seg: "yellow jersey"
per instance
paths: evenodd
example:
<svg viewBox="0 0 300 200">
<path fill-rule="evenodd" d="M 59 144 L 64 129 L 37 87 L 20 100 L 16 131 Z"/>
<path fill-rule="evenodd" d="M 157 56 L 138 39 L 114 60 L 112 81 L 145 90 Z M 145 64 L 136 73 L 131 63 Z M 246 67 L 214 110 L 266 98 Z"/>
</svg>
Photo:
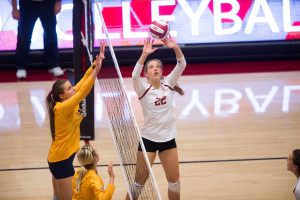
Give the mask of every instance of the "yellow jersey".
<svg viewBox="0 0 300 200">
<path fill-rule="evenodd" d="M 79 176 L 79 173 L 81 169 L 80 167 L 75 173 L 72 182 L 73 196 L 72 200 L 111 200 L 113 194 L 115 189 L 115 185 L 108 184 L 108 185 L 105 191 L 104 186 L 104 185 L 101 179 L 96 172 L 92 169 L 87 170 L 87 172 L 82 180 L 79 191 L 76 190 L 76 181 Z"/>
<path fill-rule="evenodd" d="M 61 102 L 56 102 L 54 109 L 55 139 L 52 143 L 48 155 L 48 161 L 51 163 L 60 161 L 68 159 L 71 155 L 75 153 L 79 150 L 80 130 L 80 124 L 83 118 L 82 113 L 79 107 L 79 103 L 88 95 L 90 91 L 93 86 L 95 80 L 90 76 L 94 68 L 90 67 L 81 80 L 74 86 L 76 94 L 69 99 L 65 101 Z"/>
</svg>

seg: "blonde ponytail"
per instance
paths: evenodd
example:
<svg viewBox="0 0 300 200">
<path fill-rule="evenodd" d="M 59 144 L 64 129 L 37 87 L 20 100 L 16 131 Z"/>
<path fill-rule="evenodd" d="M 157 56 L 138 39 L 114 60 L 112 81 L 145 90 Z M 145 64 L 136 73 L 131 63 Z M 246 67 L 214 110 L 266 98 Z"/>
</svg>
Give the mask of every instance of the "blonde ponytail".
<svg viewBox="0 0 300 200">
<path fill-rule="evenodd" d="M 76 181 L 76 188 L 77 192 L 79 192 L 82 181 L 86 174 L 88 169 L 92 169 L 93 168 L 93 164 L 94 160 L 95 152 L 90 144 L 86 144 L 78 151 L 77 156 L 77 158 L 79 162 L 82 166 L 80 172 L 79 170 L 79 175 Z"/>
<path fill-rule="evenodd" d="M 79 190 L 82 180 L 84 177 L 87 171 L 87 169 L 83 166 L 82 166 L 80 171 L 79 172 L 79 176 L 76 181 L 76 191 L 79 192 Z"/>
</svg>

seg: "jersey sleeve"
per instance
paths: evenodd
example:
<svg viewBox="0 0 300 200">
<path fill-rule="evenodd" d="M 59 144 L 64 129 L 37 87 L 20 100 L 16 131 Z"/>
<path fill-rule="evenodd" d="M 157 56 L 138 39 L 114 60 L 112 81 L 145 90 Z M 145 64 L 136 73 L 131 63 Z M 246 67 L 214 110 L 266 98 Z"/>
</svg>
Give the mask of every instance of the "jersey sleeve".
<svg viewBox="0 0 300 200">
<path fill-rule="evenodd" d="M 94 194 L 95 198 L 95 199 L 100 200 L 111 200 L 112 197 L 115 189 L 115 186 L 108 184 L 106 191 L 102 182 L 99 178 L 95 177 L 94 177 L 90 180 L 91 182 L 91 188 Z"/>
<path fill-rule="evenodd" d="M 84 76 L 82 78 L 74 87 L 76 91 L 76 92 L 80 90 L 80 89 L 84 83 L 89 77 L 93 71 L 93 67 L 91 67 L 95 64 L 93 64 L 86 72 Z"/>
<path fill-rule="evenodd" d="M 184 56 L 181 58 L 177 59 L 177 63 L 174 69 L 173 70 L 165 79 L 168 84 L 170 84 L 170 87 L 174 88 L 174 87 L 182 74 L 186 66 L 186 61 L 184 57 Z"/>
<path fill-rule="evenodd" d="M 135 91 L 139 98 L 142 95 L 145 90 L 143 83 L 140 76 L 141 72 L 143 68 L 143 65 L 141 65 L 137 63 L 136 64 L 132 73 L 133 82 L 133 86 Z"/>
<path fill-rule="evenodd" d="M 75 92 L 77 93 L 69 99 L 63 102 L 62 101 L 61 108 L 61 113 L 68 115 L 69 113 L 73 112 L 73 108 L 79 104 L 89 93 L 91 90 L 91 89 L 93 86 L 95 79 L 94 79 L 90 76 L 89 76 L 82 85 L 79 91 Z"/>
</svg>

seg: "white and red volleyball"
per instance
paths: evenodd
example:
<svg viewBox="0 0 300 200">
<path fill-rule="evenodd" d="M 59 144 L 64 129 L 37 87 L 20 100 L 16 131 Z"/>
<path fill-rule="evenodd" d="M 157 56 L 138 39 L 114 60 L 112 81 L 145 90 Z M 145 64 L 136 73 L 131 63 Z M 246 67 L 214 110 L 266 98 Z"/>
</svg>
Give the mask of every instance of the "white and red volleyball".
<svg viewBox="0 0 300 200">
<path fill-rule="evenodd" d="M 161 40 L 168 36 L 169 34 L 169 26 L 167 22 L 163 20 L 159 19 L 160 20 L 156 20 L 152 22 L 149 28 L 150 35 L 155 39 L 157 39 Z"/>
</svg>

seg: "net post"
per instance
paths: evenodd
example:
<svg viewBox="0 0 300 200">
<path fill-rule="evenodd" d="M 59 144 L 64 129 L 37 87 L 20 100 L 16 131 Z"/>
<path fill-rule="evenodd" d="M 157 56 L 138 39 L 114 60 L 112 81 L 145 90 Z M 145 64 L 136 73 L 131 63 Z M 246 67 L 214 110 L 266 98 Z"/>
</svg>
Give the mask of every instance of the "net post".
<svg viewBox="0 0 300 200">
<path fill-rule="evenodd" d="M 87 53 L 83 43 L 81 39 L 81 33 L 84 33 L 85 38 L 88 42 L 89 48 L 93 54 L 94 32 L 93 26 L 88 26 L 86 31 L 85 20 L 89 24 L 94 24 L 92 18 L 85 19 L 84 8 L 84 3 L 80 0 L 73 0 L 73 64 L 75 80 L 75 84 L 79 82 L 84 75 L 90 65 L 89 63 L 90 61 L 89 53 Z M 94 119 L 94 92 L 90 92 L 84 100 L 79 105 L 82 112 L 81 112 L 84 118 L 83 119 L 80 126 L 81 140 L 94 140 L 95 136 Z M 91 0 L 86 0 L 89 7 L 91 4 Z M 92 16 L 92 9 L 87 9 L 91 12 L 88 14 Z"/>
</svg>

